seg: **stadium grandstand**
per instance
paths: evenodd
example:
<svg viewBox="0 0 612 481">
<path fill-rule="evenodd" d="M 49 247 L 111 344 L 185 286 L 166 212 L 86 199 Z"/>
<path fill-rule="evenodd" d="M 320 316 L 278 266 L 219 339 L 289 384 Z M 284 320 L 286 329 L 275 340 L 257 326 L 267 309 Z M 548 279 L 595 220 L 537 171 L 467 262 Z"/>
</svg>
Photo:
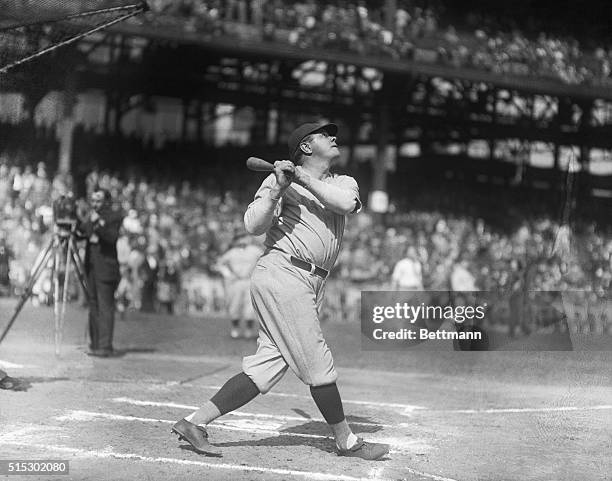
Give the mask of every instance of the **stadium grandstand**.
<svg viewBox="0 0 612 481">
<path fill-rule="evenodd" d="M 186 312 L 219 308 L 215 262 L 241 227 L 242 213 L 261 179 L 244 170 L 244 159 L 254 154 L 267 159 L 283 158 L 287 134 L 301 121 L 314 117 L 335 121 L 340 127 L 342 162 L 338 167 L 358 178 L 367 208 L 348 229 L 345 246 L 335 273 L 328 319 L 355 320 L 354 299 L 362 289 L 389 286 L 393 268 L 411 245 L 416 247 L 424 272 L 424 288 L 448 289 L 454 264 L 465 262 L 479 289 L 505 291 L 584 289 L 595 299 L 608 299 L 612 274 L 612 233 L 609 214 L 612 197 L 612 141 L 607 133 L 612 120 L 611 54 L 604 3 L 593 2 L 581 22 L 568 22 L 581 4 L 567 1 L 563 10 L 542 1 L 501 9 L 474 0 L 458 6 L 439 1 L 399 1 L 151 0 L 148 10 L 62 46 L 58 44 L 122 14 L 127 2 L 9 0 L 2 3 L 3 68 L 10 67 L 0 78 L 0 181 L 1 229 L 8 265 L 3 281 L 5 294 L 18 294 L 52 226 L 50 206 L 58 195 L 72 190 L 82 197 L 96 184 L 107 187 L 126 214 L 121 242 L 124 305 L 135 310 L 158 305 L 156 285 L 171 282 L 176 304 Z M 147 291 L 141 267 L 149 255 L 163 267 Z M 586 313 L 598 330 L 612 330 L 612 322 L 604 313 Z M 54 45 L 46 56 L 13 67 L 14 59 Z M 95 8 L 109 11 L 76 18 L 71 16 Z M 50 299 L 41 283 L 40 300 Z"/>
</svg>

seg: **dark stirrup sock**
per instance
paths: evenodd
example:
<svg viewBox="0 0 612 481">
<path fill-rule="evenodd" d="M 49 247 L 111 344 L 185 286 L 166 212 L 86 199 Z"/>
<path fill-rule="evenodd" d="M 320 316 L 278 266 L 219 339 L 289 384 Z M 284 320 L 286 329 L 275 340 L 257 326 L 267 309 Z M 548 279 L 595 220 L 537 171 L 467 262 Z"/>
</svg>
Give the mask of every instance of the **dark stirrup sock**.
<svg viewBox="0 0 612 481">
<path fill-rule="evenodd" d="M 343 407 L 339 392 L 336 383 L 320 386 L 310 386 L 311 394 L 319 410 L 328 424 L 333 425 L 342 422 L 345 418 Z"/>
<path fill-rule="evenodd" d="M 254 383 L 243 371 L 228 380 L 214 396 L 210 400 L 219 410 L 222 415 L 235 410 L 246 404 L 261 393 Z"/>
</svg>

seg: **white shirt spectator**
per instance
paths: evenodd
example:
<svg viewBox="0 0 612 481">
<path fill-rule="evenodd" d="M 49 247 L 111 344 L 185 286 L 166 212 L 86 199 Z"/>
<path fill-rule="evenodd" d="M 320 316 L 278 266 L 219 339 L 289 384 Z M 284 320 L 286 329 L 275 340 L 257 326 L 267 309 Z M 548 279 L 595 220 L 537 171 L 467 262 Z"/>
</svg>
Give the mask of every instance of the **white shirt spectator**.
<svg viewBox="0 0 612 481">
<path fill-rule="evenodd" d="M 455 264 L 452 271 L 450 281 L 452 291 L 476 291 L 478 290 L 475 283 L 475 277 L 467 268 L 465 261 L 460 263 Z"/>
<path fill-rule="evenodd" d="M 131 249 L 128 238 L 128 237 L 124 235 L 119 237 L 116 244 L 118 261 L 121 264 L 128 264 L 130 257 Z"/>
<path fill-rule="evenodd" d="M 142 226 L 138 217 L 138 212 L 134 209 L 130 209 L 127 216 L 123 219 L 123 227 L 128 233 L 133 234 L 142 234 L 143 230 Z"/>
<path fill-rule="evenodd" d="M 416 256 L 410 256 L 410 255 L 402 259 L 395 265 L 392 275 L 392 283 L 394 288 L 408 290 L 423 290 L 422 269 L 421 264 L 416 258 Z"/>
</svg>

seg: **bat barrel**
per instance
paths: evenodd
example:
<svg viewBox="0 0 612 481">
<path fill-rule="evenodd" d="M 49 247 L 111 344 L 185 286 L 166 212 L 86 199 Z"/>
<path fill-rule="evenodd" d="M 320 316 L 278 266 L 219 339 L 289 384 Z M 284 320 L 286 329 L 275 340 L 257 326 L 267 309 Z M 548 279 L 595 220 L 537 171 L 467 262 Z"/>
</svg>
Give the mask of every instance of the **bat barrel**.
<svg viewBox="0 0 612 481">
<path fill-rule="evenodd" d="M 274 165 L 260 158 L 254 157 L 248 157 L 246 164 L 247 168 L 253 171 L 259 171 L 270 172 L 274 170 Z"/>
</svg>

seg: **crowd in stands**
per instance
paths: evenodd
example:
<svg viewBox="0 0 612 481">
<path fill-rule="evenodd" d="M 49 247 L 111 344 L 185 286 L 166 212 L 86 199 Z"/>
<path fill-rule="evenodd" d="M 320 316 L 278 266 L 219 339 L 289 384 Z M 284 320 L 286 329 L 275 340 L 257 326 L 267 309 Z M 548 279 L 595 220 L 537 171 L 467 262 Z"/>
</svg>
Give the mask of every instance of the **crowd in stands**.
<svg viewBox="0 0 612 481">
<path fill-rule="evenodd" d="M 462 68 L 479 69 L 501 75 L 556 79 L 569 84 L 612 86 L 612 49 L 604 17 L 586 33 L 574 33 L 570 18 L 566 17 L 566 30 L 553 29 L 545 10 L 526 12 L 525 16 L 500 14 L 497 4 L 484 11 L 457 8 L 450 3 L 437 0 L 393 0 L 394 8 L 388 8 L 385 1 L 349 0 L 328 0 L 321 2 L 304 0 L 150 0 L 151 11 L 128 20 L 133 23 L 177 30 L 207 38 L 237 38 L 249 41 L 268 41 L 305 48 L 332 50 L 376 57 L 381 56 L 399 60 L 434 63 Z M 68 0 L 65 4 L 69 11 L 86 10 L 92 6 L 85 0 Z M 16 8 L 22 7 L 24 16 L 40 7 L 34 0 L 21 0 Z M 597 32 L 601 38 L 593 38 L 592 32 Z"/>
<path fill-rule="evenodd" d="M 508 229 L 473 215 L 441 208 L 442 191 L 456 204 L 473 202 L 465 188 L 456 193 L 447 187 L 443 190 L 435 188 L 423 195 L 424 206 L 402 209 L 387 218 L 386 226 L 373 224 L 363 217 L 348 230 L 345 245 L 339 260 L 339 276 L 352 280 L 350 296 L 357 298 L 361 290 L 389 289 L 397 284 L 395 268 L 401 258 L 409 258 L 420 267 L 417 272 L 410 274 L 414 279 L 405 283 L 415 286 L 407 290 L 445 290 L 459 291 L 482 290 L 507 301 L 498 303 L 497 308 L 505 310 L 490 319 L 515 319 L 520 317 L 516 311 L 528 307 L 533 310 L 533 316 L 542 316 L 542 296 L 537 291 L 586 291 L 581 315 L 590 322 L 589 329 L 596 330 L 612 329 L 612 321 L 606 301 L 612 291 L 612 230 L 602 231 L 591 225 L 580 227 L 575 226 L 571 233 L 550 215 L 531 216 L 529 208 L 520 209 L 516 218 L 507 223 L 514 227 Z M 505 210 L 496 202 L 497 216 L 502 210 L 507 216 L 517 201 L 508 199 Z M 515 326 L 518 331 L 527 332 L 527 326 Z M 349 316 L 359 315 L 353 311 Z"/>
<path fill-rule="evenodd" d="M 607 45 L 582 47 L 578 40 L 569 34 L 565 36 L 546 33 L 546 18 L 526 20 L 519 25 L 517 21 L 501 21 L 492 15 L 473 12 L 463 12 L 464 18 L 449 18 L 442 2 L 423 2 L 416 0 L 398 0 L 392 17 L 382 1 L 373 7 L 363 0 L 341 0 L 324 2 L 283 0 L 153 0 L 151 12 L 135 21 L 151 25 L 177 28 L 209 38 L 231 36 L 249 40 L 272 41 L 304 48 L 329 49 L 367 55 L 443 64 L 463 68 L 483 69 L 496 74 L 552 78 L 571 84 L 591 84 L 612 85 L 611 73 L 612 51 Z"/>
<path fill-rule="evenodd" d="M 186 182 L 180 185 L 160 185 L 140 179 L 120 179 L 114 175 L 93 170 L 86 180 L 88 193 L 96 186 L 109 189 L 117 207 L 125 213 L 121 235 L 117 248 L 122 271 L 122 281 L 118 289 L 118 306 L 121 311 L 128 305 L 137 309 L 151 312 L 162 309 L 168 312 L 174 312 L 174 304 L 181 295 L 182 280 L 187 291 L 190 278 L 210 274 L 215 258 L 228 248 L 236 231 L 243 228 L 240 213 L 241 208 L 230 194 L 221 195 L 211 194 Z M 6 259 L 10 259 L 10 269 L 6 269 L 7 276 L 0 282 L 6 286 L 10 282 L 18 294 L 25 285 L 29 272 L 52 233 L 54 225 L 52 206 L 55 199 L 72 191 L 70 176 L 57 176 L 49 180 L 44 162 L 39 164 L 35 174 L 30 167 L 9 166 L 0 162 L 0 204 L 2 208 L 0 229 L 2 244 L 6 246 Z M 189 297 L 188 302 L 196 308 L 220 310 L 221 295 L 217 289 L 212 296 L 198 296 L 199 292 L 185 292 Z M 50 282 L 47 272 L 35 286 L 34 299 L 49 302 Z M 79 210 L 87 209 L 86 200 L 79 202 Z M 203 306 L 206 301 L 214 302 L 215 306 Z"/>
<path fill-rule="evenodd" d="M 465 290 L 476 289 L 527 297 L 534 291 L 579 289 L 587 292 L 591 306 L 603 306 L 610 296 L 612 276 L 612 230 L 589 223 L 569 233 L 549 214 L 531 215 L 529 209 L 521 209 L 508 198 L 504 228 L 473 213 L 475 200 L 467 189 L 449 194 L 449 186 L 438 189 L 433 186 L 409 207 L 398 204 L 382 223 L 366 212 L 357 215 L 348 223 L 344 246 L 330 280 L 326 317 L 338 320 L 358 320 L 359 291 L 391 288 L 393 269 L 407 254 L 420 264 L 421 284 L 427 290 Z M 116 295 L 119 312 L 134 309 L 153 312 L 223 312 L 223 287 L 220 274 L 215 271 L 216 259 L 229 248 L 235 235 L 243 229 L 242 218 L 248 199 L 228 192 L 221 192 L 188 183 L 160 183 L 93 170 L 86 178 L 88 192 L 97 185 L 109 190 L 116 204 L 125 214 L 118 251 L 123 277 Z M 53 230 L 52 202 L 60 195 L 72 191 L 70 176 L 50 176 L 45 165 L 13 165 L 5 155 L 0 161 L 0 282 L 5 294 L 21 294 L 31 269 Z M 605 308 L 585 307 L 584 317 L 591 319 L 595 330 L 612 329 L 612 325 Z M 51 283 L 47 274 L 38 284 L 33 297 L 42 302 L 49 301 Z M 443 204 L 451 198 L 453 206 L 466 205 L 465 211 L 448 211 Z M 74 278 L 74 296 L 78 294 L 77 282 Z"/>
</svg>

